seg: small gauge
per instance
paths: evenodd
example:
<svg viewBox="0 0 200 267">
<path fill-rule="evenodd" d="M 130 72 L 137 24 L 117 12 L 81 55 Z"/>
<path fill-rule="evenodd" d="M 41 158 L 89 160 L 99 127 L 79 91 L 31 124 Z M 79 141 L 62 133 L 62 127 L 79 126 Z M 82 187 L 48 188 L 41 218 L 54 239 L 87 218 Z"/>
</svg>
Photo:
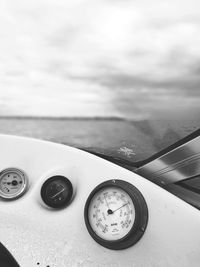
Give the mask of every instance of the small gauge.
<svg viewBox="0 0 200 267">
<path fill-rule="evenodd" d="M 71 200 L 73 193 L 73 188 L 71 182 L 67 178 L 63 176 L 58 175 L 52 177 L 47 180 L 46 180 L 41 189 L 41 195 L 42 199 L 46 205 L 53 208 L 58 208 L 56 209 L 62 208 L 68 205 Z"/>
<path fill-rule="evenodd" d="M 128 248 L 136 243 L 143 235 L 147 225 L 148 217 L 148 211 L 146 203 L 142 195 L 138 189 L 128 182 L 120 180 L 109 180 L 99 185 L 92 191 L 87 200 L 85 207 L 85 220 L 86 226 L 90 234 L 96 242 L 107 248 L 116 250 Z"/>
<path fill-rule="evenodd" d="M 10 168 L 3 170 L 0 174 L 0 197 L 4 198 L 5 199 L 14 199 L 21 196 L 26 190 L 28 185 L 28 180 L 24 172 L 18 169 L 14 168 Z"/>
</svg>

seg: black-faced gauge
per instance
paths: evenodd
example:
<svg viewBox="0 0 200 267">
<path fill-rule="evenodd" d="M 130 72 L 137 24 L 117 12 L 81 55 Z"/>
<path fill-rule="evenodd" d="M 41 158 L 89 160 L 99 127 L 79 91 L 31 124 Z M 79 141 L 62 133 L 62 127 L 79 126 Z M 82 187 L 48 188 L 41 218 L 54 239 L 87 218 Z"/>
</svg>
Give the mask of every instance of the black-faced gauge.
<svg viewBox="0 0 200 267">
<path fill-rule="evenodd" d="M 86 226 L 89 233 L 96 242 L 105 247 L 111 249 L 118 250 L 127 248 L 135 244 L 143 235 L 147 226 L 148 218 L 148 209 L 144 198 L 138 189 L 128 182 L 121 180 L 109 180 L 97 186 L 91 193 L 86 201 L 84 214 Z"/>
<path fill-rule="evenodd" d="M 8 168 L 0 172 L 0 197 L 6 199 L 10 200 L 13 199 L 20 197 L 26 190 L 28 185 L 28 179 L 26 175 L 23 171 L 16 168 Z"/>
<path fill-rule="evenodd" d="M 72 198 L 73 192 L 73 188 L 72 184 L 69 180 L 69 179 L 65 177 L 60 175 L 56 175 L 46 180 L 42 186 L 41 191 L 41 195 L 42 199 L 46 205 L 50 207 L 59 209 L 64 207 L 68 205 L 70 202 Z"/>
</svg>

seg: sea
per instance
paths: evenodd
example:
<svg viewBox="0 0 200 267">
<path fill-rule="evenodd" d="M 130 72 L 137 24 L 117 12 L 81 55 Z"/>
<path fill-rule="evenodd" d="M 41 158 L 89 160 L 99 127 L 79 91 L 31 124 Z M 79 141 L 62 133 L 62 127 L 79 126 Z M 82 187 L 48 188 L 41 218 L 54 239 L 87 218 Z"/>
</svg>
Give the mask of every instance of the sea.
<svg viewBox="0 0 200 267">
<path fill-rule="evenodd" d="M 190 134 L 194 131 L 200 128 L 200 121 L 196 120 L 149 120 L 137 121 L 127 120 L 115 117 L 105 118 L 97 117 L 89 118 L 85 117 L 67 118 L 37 117 L 0 117 L 0 134 L 5 134 L 22 136 L 50 141 L 88 150 L 94 152 L 101 153 L 106 155 L 124 159 L 134 162 L 146 159 L 156 153 L 184 137 Z"/>
</svg>

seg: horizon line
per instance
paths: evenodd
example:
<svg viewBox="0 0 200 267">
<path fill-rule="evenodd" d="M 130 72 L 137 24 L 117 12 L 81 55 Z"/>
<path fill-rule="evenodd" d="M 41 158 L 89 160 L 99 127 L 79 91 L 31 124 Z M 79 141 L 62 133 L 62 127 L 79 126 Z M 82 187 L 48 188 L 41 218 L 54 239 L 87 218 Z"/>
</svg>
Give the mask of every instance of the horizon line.
<svg viewBox="0 0 200 267">
<path fill-rule="evenodd" d="M 0 119 L 17 119 L 21 120 L 25 119 L 34 120 L 109 120 L 122 121 L 126 121 L 130 120 L 124 117 L 116 116 L 105 116 L 107 117 L 101 116 L 54 116 L 32 116 L 26 115 L 28 116 L 18 115 L 5 115 L 1 116 L 0 114 Z"/>
</svg>

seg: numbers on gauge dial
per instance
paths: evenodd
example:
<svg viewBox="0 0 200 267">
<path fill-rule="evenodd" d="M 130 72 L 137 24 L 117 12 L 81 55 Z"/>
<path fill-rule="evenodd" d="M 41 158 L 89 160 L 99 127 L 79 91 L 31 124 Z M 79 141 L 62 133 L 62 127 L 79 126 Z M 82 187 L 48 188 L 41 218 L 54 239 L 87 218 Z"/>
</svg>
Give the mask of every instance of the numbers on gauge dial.
<svg viewBox="0 0 200 267">
<path fill-rule="evenodd" d="M 133 226 L 135 219 L 135 210 L 134 205 L 131 198 L 125 191 L 120 188 L 111 187 L 109 188 L 103 189 L 96 193 L 91 200 L 88 212 L 89 218 L 89 222 L 94 232 L 101 238 L 105 240 L 111 241 L 118 240 L 126 236 L 129 232 Z"/>
<path fill-rule="evenodd" d="M 6 173 L 1 177 L 0 186 L 2 192 L 6 194 L 14 194 L 21 190 L 21 189 L 23 185 L 23 180 L 21 176 L 16 172 L 9 172 L 7 173 Z"/>
</svg>

